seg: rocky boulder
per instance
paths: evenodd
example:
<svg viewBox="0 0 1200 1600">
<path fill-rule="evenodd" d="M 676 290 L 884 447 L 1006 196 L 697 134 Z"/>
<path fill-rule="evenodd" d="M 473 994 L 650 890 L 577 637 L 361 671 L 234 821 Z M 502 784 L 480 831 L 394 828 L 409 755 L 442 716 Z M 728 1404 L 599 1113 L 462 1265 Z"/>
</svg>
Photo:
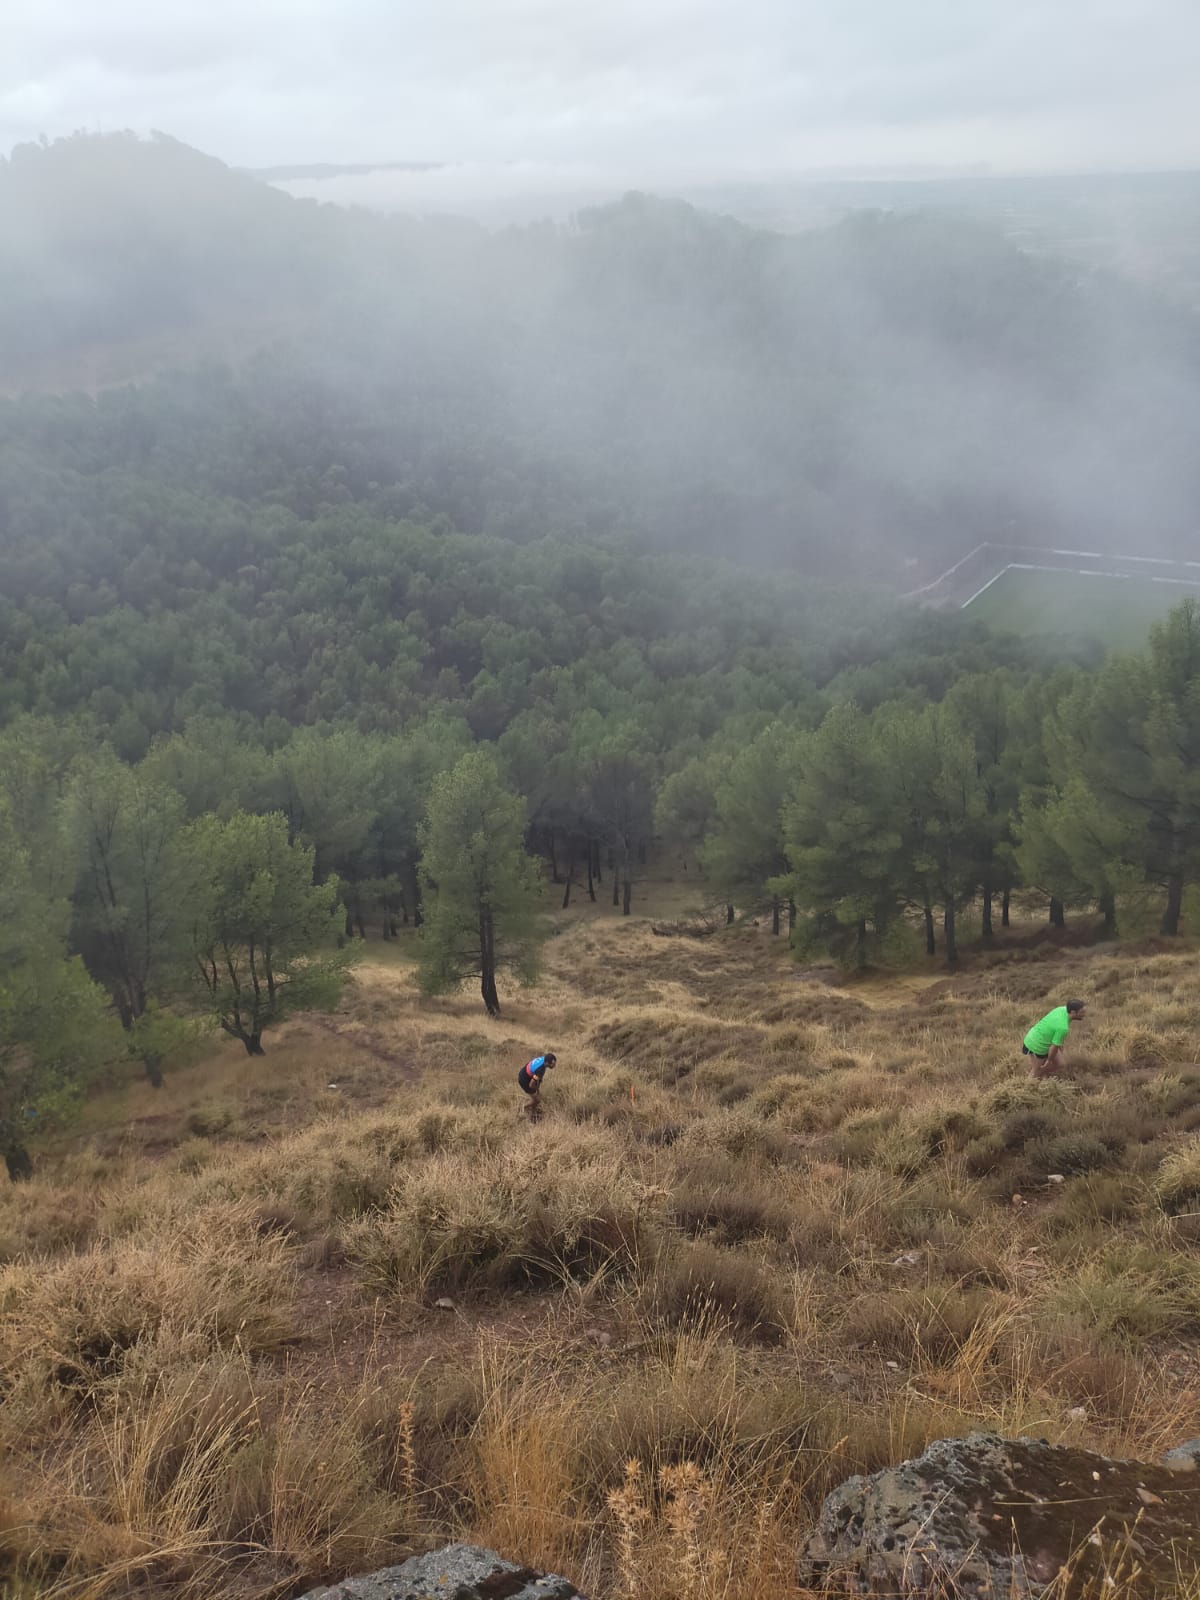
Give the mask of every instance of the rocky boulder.
<svg viewBox="0 0 1200 1600">
<path fill-rule="evenodd" d="M 495 1552 L 464 1544 L 457 1544 L 409 1560 L 400 1565 L 309 1592 L 302 1600 L 586 1600 L 566 1578 L 539 1573 L 504 1560 Z"/>
<path fill-rule="evenodd" d="M 1037 1596 L 1065 1572 L 1055 1598 L 1103 1592 L 1105 1575 L 1141 1571 L 1136 1592 L 1149 1596 L 1170 1588 L 1179 1571 L 1200 1572 L 1200 1476 L 1193 1453 L 1157 1466 L 1112 1459 L 1087 1451 L 1024 1438 L 1008 1441 L 985 1433 L 964 1439 L 937 1441 L 918 1458 L 867 1477 L 853 1477 L 826 1498 L 816 1534 L 809 1540 L 801 1560 L 801 1583 L 845 1585 L 852 1593 L 899 1596 L 952 1596 L 967 1600 L 1019 1600 Z"/>
</svg>

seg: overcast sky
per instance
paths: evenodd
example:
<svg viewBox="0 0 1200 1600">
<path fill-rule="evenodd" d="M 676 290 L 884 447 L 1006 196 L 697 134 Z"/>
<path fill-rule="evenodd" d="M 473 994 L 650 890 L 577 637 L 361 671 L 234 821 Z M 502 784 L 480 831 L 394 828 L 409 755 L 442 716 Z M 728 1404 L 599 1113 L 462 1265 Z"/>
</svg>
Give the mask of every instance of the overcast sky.
<svg viewBox="0 0 1200 1600">
<path fill-rule="evenodd" d="M 396 159 L 579 166 L 632 178 L 779 175 L 830 167 L 989 164 L 1015 170 L 1200 166 L 1200 0 L 0 0 L 0 147 L 81 127 L 161 129 L 235 164 Z"/>
</svg>

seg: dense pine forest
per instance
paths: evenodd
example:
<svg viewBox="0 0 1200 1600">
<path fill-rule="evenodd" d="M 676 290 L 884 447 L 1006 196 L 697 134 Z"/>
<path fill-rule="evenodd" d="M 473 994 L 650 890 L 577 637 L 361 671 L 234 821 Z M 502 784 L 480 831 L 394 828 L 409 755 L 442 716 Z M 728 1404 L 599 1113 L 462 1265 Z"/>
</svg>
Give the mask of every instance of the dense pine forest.
<svg viewBox="0 0 1200 1600">
<path fill-rule="evenodd" d="M 1052 921 L 1084 908 L 1113 933 L 1124 908 L 1155 902 L 1164 933 L 1177 934 L 1200 859 L 1200 611 L 1183 604 L 1138 658 L 1105 657 L 1101 641 L 1040 646 L 895 599 L 907 576 L 999 525 L 1065 528 L 1093 520 L 1165 550 L 1181 547 L 1197 473 L 1181 402 L 1195 376 L 1196 330 L 1179 311 L 1024 253 L 972 223 L 876 215 L 789 240 L 637 196 L 567 227 L 506 231 L 382 219 L 296 203 L 169 141 L 82 138 L 20 150 L 0 170 L 0 343 L 13 394 L 0 403 L 0 932 L 9 979 L 0 995 L 0 1137 L 12 1176 L 28 1173 L 27 1128 L 67 1114 L 95 1064 L 131 1050 L 152 1077 L 200 1014 L 255 1052 L 284 1012 L 335 997 L 355 941 L 420 926 L 429 989 L 477 975 L 488 1010 L 500 1010 L 497 970 L 536 970 L 538 880 L 632 910 L 647 860 L 670 854 L 720 918 L 762 914 L 778 934 L 862 965 L 919 936 L 929 957 L 959 960 L 959 918 L 990 939 L 1019 888 L 1039 895 Z M 64 389 L 124 361 L 136 383 Z"/>
</svg>

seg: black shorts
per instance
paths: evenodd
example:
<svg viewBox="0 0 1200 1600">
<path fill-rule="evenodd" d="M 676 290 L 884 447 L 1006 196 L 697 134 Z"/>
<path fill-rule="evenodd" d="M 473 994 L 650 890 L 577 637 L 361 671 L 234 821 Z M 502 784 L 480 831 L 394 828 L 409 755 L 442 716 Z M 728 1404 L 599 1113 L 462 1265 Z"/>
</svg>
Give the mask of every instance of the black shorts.
<svg viewBox="0 0 1200 1600">
<path fill-rule="evenodd" d="M 522 1091 L 528 1095 L 534 1096 L 539 1092 L 541 1085 L 540 1076 L 528 1075 L 523 1067 L 518 1074 L 517 1082 Z"/>
<path fill-rule="evenodd" d="M 1030 1056 L 1040 1061 L 1046 1061 L 1048 1058 L 1048 1054 L 1039 1054 L 1032 1051 L 1023 1043 L 1022 1048 L 1023 1055 Z"/>
</svg>

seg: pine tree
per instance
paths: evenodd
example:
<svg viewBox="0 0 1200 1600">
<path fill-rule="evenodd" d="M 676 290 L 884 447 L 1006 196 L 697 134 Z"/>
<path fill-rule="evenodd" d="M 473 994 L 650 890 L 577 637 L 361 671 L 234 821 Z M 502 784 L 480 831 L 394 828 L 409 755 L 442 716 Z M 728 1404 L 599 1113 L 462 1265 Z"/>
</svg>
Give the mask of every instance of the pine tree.
<svg viewBox="0 0 1200 1600">
<path fill-rule="evenodd" d="M 704 846 L 704 869 L 731 902 L 771 895 L 772 933 L 780 933 L 781 881 L 789 872 L 782 811 L 793 790 L 800 743 L 800 736 L 780 722 L 770 724 L 731 760 L 715 791 L 716 818 Z"/>
<path fill-rule="evenodd" d="M 28 1146 L 28 1135 L 68 1116 L 78 1102 L 92 1069 L 120 1053 L 120 1031 L 109 1014 L 104 994 L 88 977 L 79 958 L 66 957 L 67 902 L 47 900 L 16 833 L 7 805 L 0 803 L 0 1151 L 12 1181 L 28 1178 L 34 1169 Z"/>
<path fill-rule="evenodd" d="M 469 976 L 479 976 L 483 1003 L 491 1016 L 500 1013 L 497 973 L 507 967 L 528 982 L 536 978 L 540 948 L 546 934 L 538 915 L 537 864 L 524 850 L 525 802 L 504 787 L 494 757 L 480 749 L 464 755 L 453 768 L 434 779 L 421 835 L 421 878 L 427 908 L 419 945 L 420 985 L 426 994 L 448 993 Z"/>
<path fill-rule="evenodd" d="M 79 867 L 75 891 L 75 941 L 92 976 L 106 988 L 133 1049 L 139 1049 L 148 1079 L 157 1087 L 161 1085 L 161 1051 L 143 1036 L 158 1031 L 145 1020 L 168 977 L 173 927 L 178 914 L 181 888 L 177 847 L 184 814 L 183 799 L 172 790 L 105 752 L 77 763 L 66 796 L 67 833 Z"/>
<path fill-rule="evenodd" d="M 1167 894 L 1160 928 L 1166 936 L 1179 933 L 1185 887 L 1200 875 L 1200 603 L 1189 598 L 1152 629 L 1148 653 L 1137 657 L 1115 657 L 1064 701 L 1050 723 L 1048 743 L 1052 768 L 1058 760 L 1060 791 L 1073 776 L 1088 789 L 1104 815 L 1101 831 L 1104 838 L 1121 842 L 1124 868 L 1132 868 L 1141 881 L 1160 886 Z"/>
<path fill-rule="evenodd" d="M 337 1001 L 347 971 L 347 960 L 328 948 L 339 930 L 338 883 L 313 884 L 313 850 L 289 839 L 287 819 L 281 812 L 260 816 L 239 812 L 224 821 L 209 814 L 185 828 L 180 844 L 185 886 L 180 912 L 179 949 L 202 1003 L 222 1030 L 241 1041 L 249 1055 L 263 1055 L 262 1033 L 297 1009 L 327 1009 Z"/>
<path fill-rule="evenodd" d="M 1029 795 L 1024 799 L 1016 826 L 1018 857 L 1023 879 L 1063 905 L 1099 905 L 1105 918 L 1105 931 L 1111 936 L 1117 932 L 1117 902 L 1120 894 L 1136 887 L 1137 872 L 1129 863 L 1137 853 L 1136 836 L 1130 832 L 1129 819 L 1113 808 L 1107 808 L 1077 775 L 1071 775 L 1063 786 L 1037 802 Z"/>
<path fill-rule="evenodd" d="M 977 773 L 983 790 L 984 816 L 978 835 L 979 854 L 976 869 L 981 897 L 981 933 L 986 940 L 994 935 L 993 901 L 997 891 L 1006 896 L 1015 882 L 1017 867 L 1014 831 L 1022 775 L 1013 748 L 1013 713 L 1015 694 L 1011 674 L 1001 668 L 992 672 L 971 674 L 954 683 L 942 702 L 949 713 L 955 716 L 974 743 Z"/>
<path fill-rule="evenodd" d="M 792 790 L 783 808 L 783 834 L 794 896 L 819 914 L 834 917 L 840 926 L 853 928 L 856 960 L 866 965 L 869 929 L 880 936 L 901 900 L 900 854 L 902 839 L 892 803 L 887 763 L 876 726 L 852 701 L 833 707 L 814 734 L 807 736 L 799 748 Z"/>
<path fill-rule="evenodd" d="M 950 709 L 940 704 L 915 712 L 882 708 L 879 714 L 888 770 L 903 828 L 905 858 L 910 882 L 920 898 L 930 929 L 934 904 L 942 905 L 946 959 L 952 966 L 958 962 L 957 913 L 974 892 L 987 814 L 985 791 L 979 773 L 973 740 Z"/>
</svg>

